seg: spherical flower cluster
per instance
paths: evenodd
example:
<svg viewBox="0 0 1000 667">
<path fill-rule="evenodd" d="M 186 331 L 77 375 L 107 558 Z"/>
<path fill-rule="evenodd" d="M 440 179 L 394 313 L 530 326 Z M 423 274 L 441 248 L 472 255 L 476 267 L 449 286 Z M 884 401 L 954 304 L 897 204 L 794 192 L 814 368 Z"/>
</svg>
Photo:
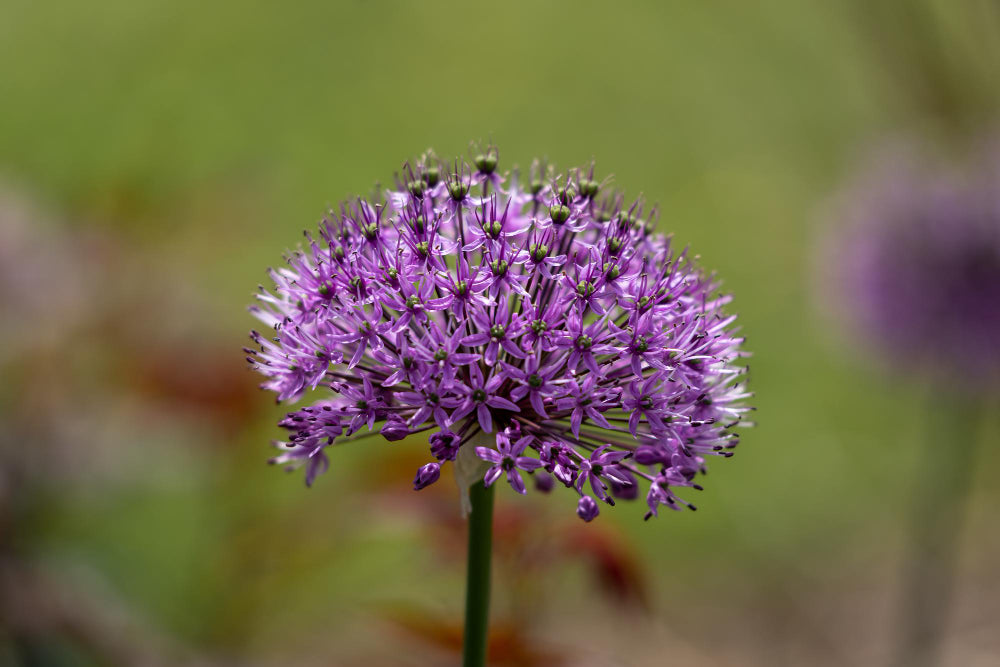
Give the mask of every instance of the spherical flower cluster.
<svg viewBox="0 0 1000 667">
<path fill-rule="evenodd" d="M 823 241 L 826 270 L 825 283 L 836 288 L 837 301 L 860 334 L 879 349 L 879 356 L 897 367 L 931 373 L 974 389 L 1000 380 L 1000 159 L 987 160 L 959 169 L 942 169 L 917 158 L 913 148 L 896 148 L 881 155 L 876 165 L 864 173 L 859 184 L 849 190 L 835 211 L 837 225 Z"/>
<path fill-rule="evenodd" d="M 531 478 L 536 489 L 547 492 L 559 482 L 578 496 L 577 514 L 587 522 L 599 514 L 599 504 L 636 498 L 645 486 L 649 517 L 666 508 L 694 507 L 674 493 L 680 487 L 702 488 L 695 481 L 708 456 L 730 456 L 739 439 L 734 431 L 746 413 L 741 344 L 716 278 L 701 271 L 685 252 L 675 253 L 669 238 L 654 232 L 655 210 L 645 217 L 641 201 L 630 205 L 593 178 L 593 167 L 559 176 L 535 162 L 526 185 L 499 172 L 497 150 L 491 147 L 468 165 L 457 162 L 448 168 L 430 153 L 404 169 L 396 188 L 377 200 L 349 202 L 320 221 L 318 237 L 306 232 L 306 246 L 287 256 L 287 267 L 270 271 L 274 290 L 262 288 L 252 312 L 274 332 L 272 337 L 253 332 L 249 360 L 280 401 L 294 401 L 319 388 L 333 395 L 287 415 L 279 424 L 290 433 L 274 463 L 305 467 L 307 485 L 329 466 L 325 449 L 366 429 L 392 440 L 427 431 L 431 461 L 416 471 L 415 490 L 436 482 L 445 463 L 487 485 L 503 480 L 521 494 Z"/>
</svg>

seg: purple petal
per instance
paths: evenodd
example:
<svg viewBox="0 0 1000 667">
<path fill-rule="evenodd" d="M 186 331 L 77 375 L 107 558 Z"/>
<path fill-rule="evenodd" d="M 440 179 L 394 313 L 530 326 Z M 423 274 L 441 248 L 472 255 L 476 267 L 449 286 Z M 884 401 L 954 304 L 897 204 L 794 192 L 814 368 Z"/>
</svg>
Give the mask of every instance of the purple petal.
<svg viewBox="0 0 1000 667">
<path fill-rule="evenodd" d="M 504 398 L 496 396 L 487 397 L 486 404 L 492 407 L 504 409 L 516 412 L 520 412 L 519 406 Z"/>
<path fill-rule="evenodd" d="M 484 358 L 487 365 L 493 367 L 496 363 L 499 349 L 499 345 L 495 340 L 491 340 L 485 351 Z"/>
<path fill-rule="evenodd" d="M 588 407 L 586 410 L 587 414 L 595 423 L 604 428 L 612 428 L 608 421 L 604 417 L 602 413 L 594 408 Z"/>
<path fill-rule="evenodd" d="M 600 369 L 592 353 L 583 355 L 582 354 L 585 366 L 595 374 L 600 376 Z"/>
<path fill-rule="evenodd" d="M 542 462 L 537 459 L 529 457 L 518 457 L 516 460 L 517 467 L 526 471 L 532 471 L 537 469 L 543 465 Z"/>
<path fill-rule="evenodd" d="M 488 470 L 484 476 L 484 482 L 485 486 L 489 487 L 500 477 L 504 470 L 498 465 L 492 467 Z"/>
<path fill-rule="evenodd" d="M 311 457 L 306 465 L 306 471 L 305 482 L 308 488 L 311 486 L 317 476 L 326 472 L 329 467 L 329 461 L 325 453 L 319 452 L 318 454 Z"/>
<path fill-rule="evenodd" d="M 433 409 L 425 404 L 417 411 L 411 419 L 410 424 L 412 426 L 418 426 L 424 423 L 431 414 Z"/>
<path fill-rule="evenodd" d="M 503 339 L 501 342 L 503 349 L 516 358 L 525 359 L 527 356 L 515 343 L 507 339 Z"/>
<path fill-rule="evenodd" d="M 450 423 L 456 423 L 473 411 L 475 405 L 470 401 L 466 401 L 461 406 L 456 408 L 452 413 L 450 417 Z"/>
<path fill-rule="evenodd" d="M 482 430 L 487 433 L 492 432 L 492 424 L 491 413 L 485 405 L 481 404 L 477 406 L 477 417 Z"/>
<path fill-rule="evenodd" d="M 579 430 L 582 422 L 583 414 L 583 410 L 580 408 L 578 408 L 573 411 L 571 418 L 571 429 L 575 437 L 579 438 Z"/>
<path fill-rule="evenodd" d="M 365 345 L 358 345 L 356 348 L 348 367 L 353 368 L 359 363 L 363 356 L 365 351 Z"/>
<path fill-rule="evenodd" d="M 521 476 L 516 470 L 512 469 L 507 472 L 508 481 L 514 490 L 521 494 L 526 494 L 526 490 L 524 482 Z"/>
<path fill-rule="evenodd" d="M 517 440 L 510 448 L 511 455 L 516 456 L 520 455 L 535 438 L 531 435 L 527 435 Z"/>
<path fill-rule="evenodd" d="M 542 396 L 537 392 L 531 392 L 530 397 L 530 402 L 536 413 L 543 418 L 548 418 L 544 408 Z"/>
<path fill-rule="evenodd" d="M 490 337 L 488 333 L 480 333 L 467 336 L 462 339 L 462 344 L 466 346 L 478 346 L 490 341 Z"/>
<path fill-rule="evenodd" d="M 503 458 L 501 454 L 495 450 L 487 447 L 477 446 L 474 451 L 478 457 L 484 460 L 499 464 Z"/>
<path fill-rule="evenodd" d="M 629 429 L 634 438 L 637 432 L 637 427 L 639 423 L 640 419 L 640 415 L 639 411 L 634 411 L 631 415 L 629 419 Z"/>
<path fill-rule="evenodd" d="M 571 373 L 576 371 L 579 364 L 580 357 L 580 353 L 578 350 L 574 349 L 569 356 L 567 363 L 567 368 Z"/>
</svg>

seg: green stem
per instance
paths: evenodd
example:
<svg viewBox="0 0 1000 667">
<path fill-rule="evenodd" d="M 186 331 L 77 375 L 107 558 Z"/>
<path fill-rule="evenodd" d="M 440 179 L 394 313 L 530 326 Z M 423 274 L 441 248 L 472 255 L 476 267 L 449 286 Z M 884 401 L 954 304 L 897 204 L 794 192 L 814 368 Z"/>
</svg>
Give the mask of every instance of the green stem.
<svg viewBox="0 0 1000 667">
<path fill-rule="evenodd" d="M 494 496 L 493 487 L 486 487 L 480 480 L 470 487 L 471 512 L 468 519 L 469 529 L 465 629 L 463 645 L 463 667 L 483 667 L 486 663 L 488 643 L 488 619 L 489 615 L 492 527 Z"/>
<path fill-rule="evenodd" d="M 957 396 L 933 397 L 927 411 L 929 419 L 913 499 L 908 560 L 903 569 L 904 587 L 901 602 L 897 666 L 928 667 L 938 664 L 941 642 L 946 630 L 947 614 L 953 587 L 959 539 L 968 501 L 975 458 L 975 436 L 978 411 L 973 397 Z"/>
</svg>

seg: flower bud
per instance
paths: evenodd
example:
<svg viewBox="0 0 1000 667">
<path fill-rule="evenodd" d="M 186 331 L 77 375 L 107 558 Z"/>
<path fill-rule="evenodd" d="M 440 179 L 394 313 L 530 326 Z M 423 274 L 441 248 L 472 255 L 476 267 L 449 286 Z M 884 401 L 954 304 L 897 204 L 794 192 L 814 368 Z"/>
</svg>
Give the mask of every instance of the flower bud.
<svg viewBox="0 0 1000 667">
<path fill-rule="evenodd" d="M 379 433 L 388 441 L 399 441 L 406 437 L 410 432 L 403 420 L 391 418 L 385 422 Z"/>
<path fill-rule="evenodd" d="M 596 501 L 592 497 L 584 495 L 580 499 L 577 508 L 577 515 L 586 522 L 589 522 L 599 515 L 600 510 Z"/>
<path fill-rule="evenodd" d="M 440 476 L 440 464 L 436 462 L 425 464 L 425 465 L 418 469 L 413 484 L 414 490 L 420 490 L 437 481 Z"/>
<path fill-rule="evenodd" d="M 457 455 L 460 441 L 457 435 L 449 431 L 440 431 L 430 436 L 429 441 L 431 452 L 438 460 L 442 461 L 455 459 Z"/>
</svg>

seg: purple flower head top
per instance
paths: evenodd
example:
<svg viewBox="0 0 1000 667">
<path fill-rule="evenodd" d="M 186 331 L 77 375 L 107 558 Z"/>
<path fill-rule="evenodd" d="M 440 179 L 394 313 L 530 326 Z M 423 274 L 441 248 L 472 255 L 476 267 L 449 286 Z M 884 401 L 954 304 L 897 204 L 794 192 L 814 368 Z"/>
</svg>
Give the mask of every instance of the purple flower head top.
<svg viewBox="0 0 1000 667">
<path fill-rule="evenodd" d="M 974 390 L 1000 382 L 1000 149 L 990 158 L 961 169 L 935 169 L 915 155 L 913 149 L 895 150 L 885 155 L 849 190 L 835 210 L 836 224 L 823 240 L 824 285 L 832 287 L 842 312 L 855 329 L 891 366 L 941 377 Z"/>
<path fill-rule="evenodd" d="M 292 433 L 273 462 L 305 467 L 307 484 L 328 468 L 327 447 L 371 432 L 393 441 L 428 430 L 429 462 L 415 473 L 415 490 L 436 482 L 443 466 L 452 466 L 462 485 L 506 483 L 522 494 L 531 488 L 547 492 L 558 482 L 575 497 L 577 515 L 587 522 L 598 516 L 600 504 L 646 496 L 649 518 L 661 508 L 694 507 L 674 493 L 681 487 L 701 488 L 695 481 L 708 456 L 731 456 L 746 411 L 741 342 L 716 277 L 699 269 L 685 251 L 676 252 L 669 237 L 654 232 L 656 213 L 595 181 L 593 166 L 558 176 L 533 164 L 527 185 L 501 171 L 497 149 L 490 147 L 469 163 L 440 164 L 431 153 L 404 167 L 395 187 L 379 199 L 351 201 L 328 213 L 300 249 L 287 255 L 287 267 L 269 271 L 275 287 L 261 290 L 252 312 L 272 331 L 268 336 L 254 332 L 248 359 L 280 401 L 295 401 L 316 390 L 326 398 L 287 416 L 280 424 Z"/>
</svg>

